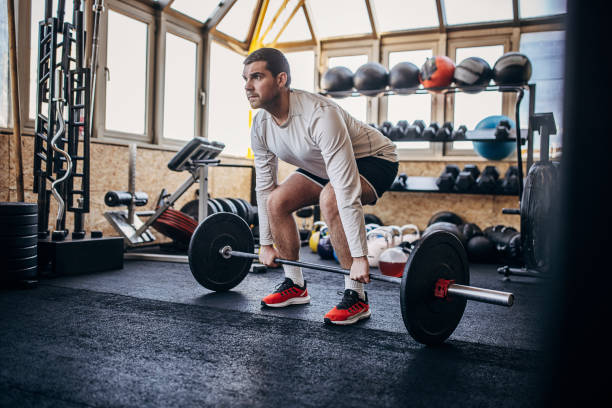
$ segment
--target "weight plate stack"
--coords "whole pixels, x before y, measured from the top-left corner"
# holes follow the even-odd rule
[[[0,245],[3,249],[0,253],[0,281],[10,281],[36,279],[37,274],[37,248],[38,238],[37,234],[38,222],[38,208],[36,204],[19,202],[0,202]]]

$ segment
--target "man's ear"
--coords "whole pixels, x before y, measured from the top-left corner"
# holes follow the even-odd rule
[[[277,83],[279,86],[280,87],[285,87],[287,80],[287,73],[283,72],[281,72],[277,75],[276,80],[277,78]]]

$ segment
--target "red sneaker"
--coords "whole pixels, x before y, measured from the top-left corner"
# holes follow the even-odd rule
[[[346,289],[343,294],[342,301],[325,315],[324,318],[325,323],[329,324],[348,325],[358,322],[359,320],[369,318],[371,314],[369,307],[367,293],[365,300],[361,300],[358,293],[355,291],[350,289]]]
[[[275,307],[283,307],[294,304],[306,304],[310,302],[310,297],[307,290],[305,280],[303,288],[297,285],[289,278],[285,278],[283,282],[279,284],[273,293],[266,296],[262,299],[261,304],[262,306]]]

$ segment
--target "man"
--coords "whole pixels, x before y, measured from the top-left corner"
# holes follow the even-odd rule
[[[328,97],[290,88],[291,78],[289,64],[281,52],[272,48],[262,48],[253,52],[245,59],[243,73],[246,95],[252,108],[261,110],[254,118],[251,131],[251,144],[255,159],[257,196],[260,234],[260,261],[267,266],[276,266],[274,258],[298,260],[300,244],[298,231],[292,213],[305,206],[319,203],[322,215],[328,226],[332,243],[342,267],[350,270],[350,276],[345,276],[345,289],[342,301],[324,316],[324,322],[334,324],[352,324],[371,315],[364,284],[369,282],[369,267],[362,205],[373,204],[390,187],[397,173],[398,161],[395,146],[377,130],[355,119]],[[300,267],[284,265],[285,279],[270,295],[263,298],[262,306],[280,307],[311,302]],[[279,185],[277,181],[278,158],[299,168]]]

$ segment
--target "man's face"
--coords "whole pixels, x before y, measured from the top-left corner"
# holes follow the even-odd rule
[[[268,64],[264,61],[257,61],[245,66],[243,72],[243,77],[245,81],[245,87],[246,95],[250,104],[252,109],[265,108],[271,105],[278,97],[286,81],[286,74],[281,73],[275,78],[271,72],[266,68]]]

